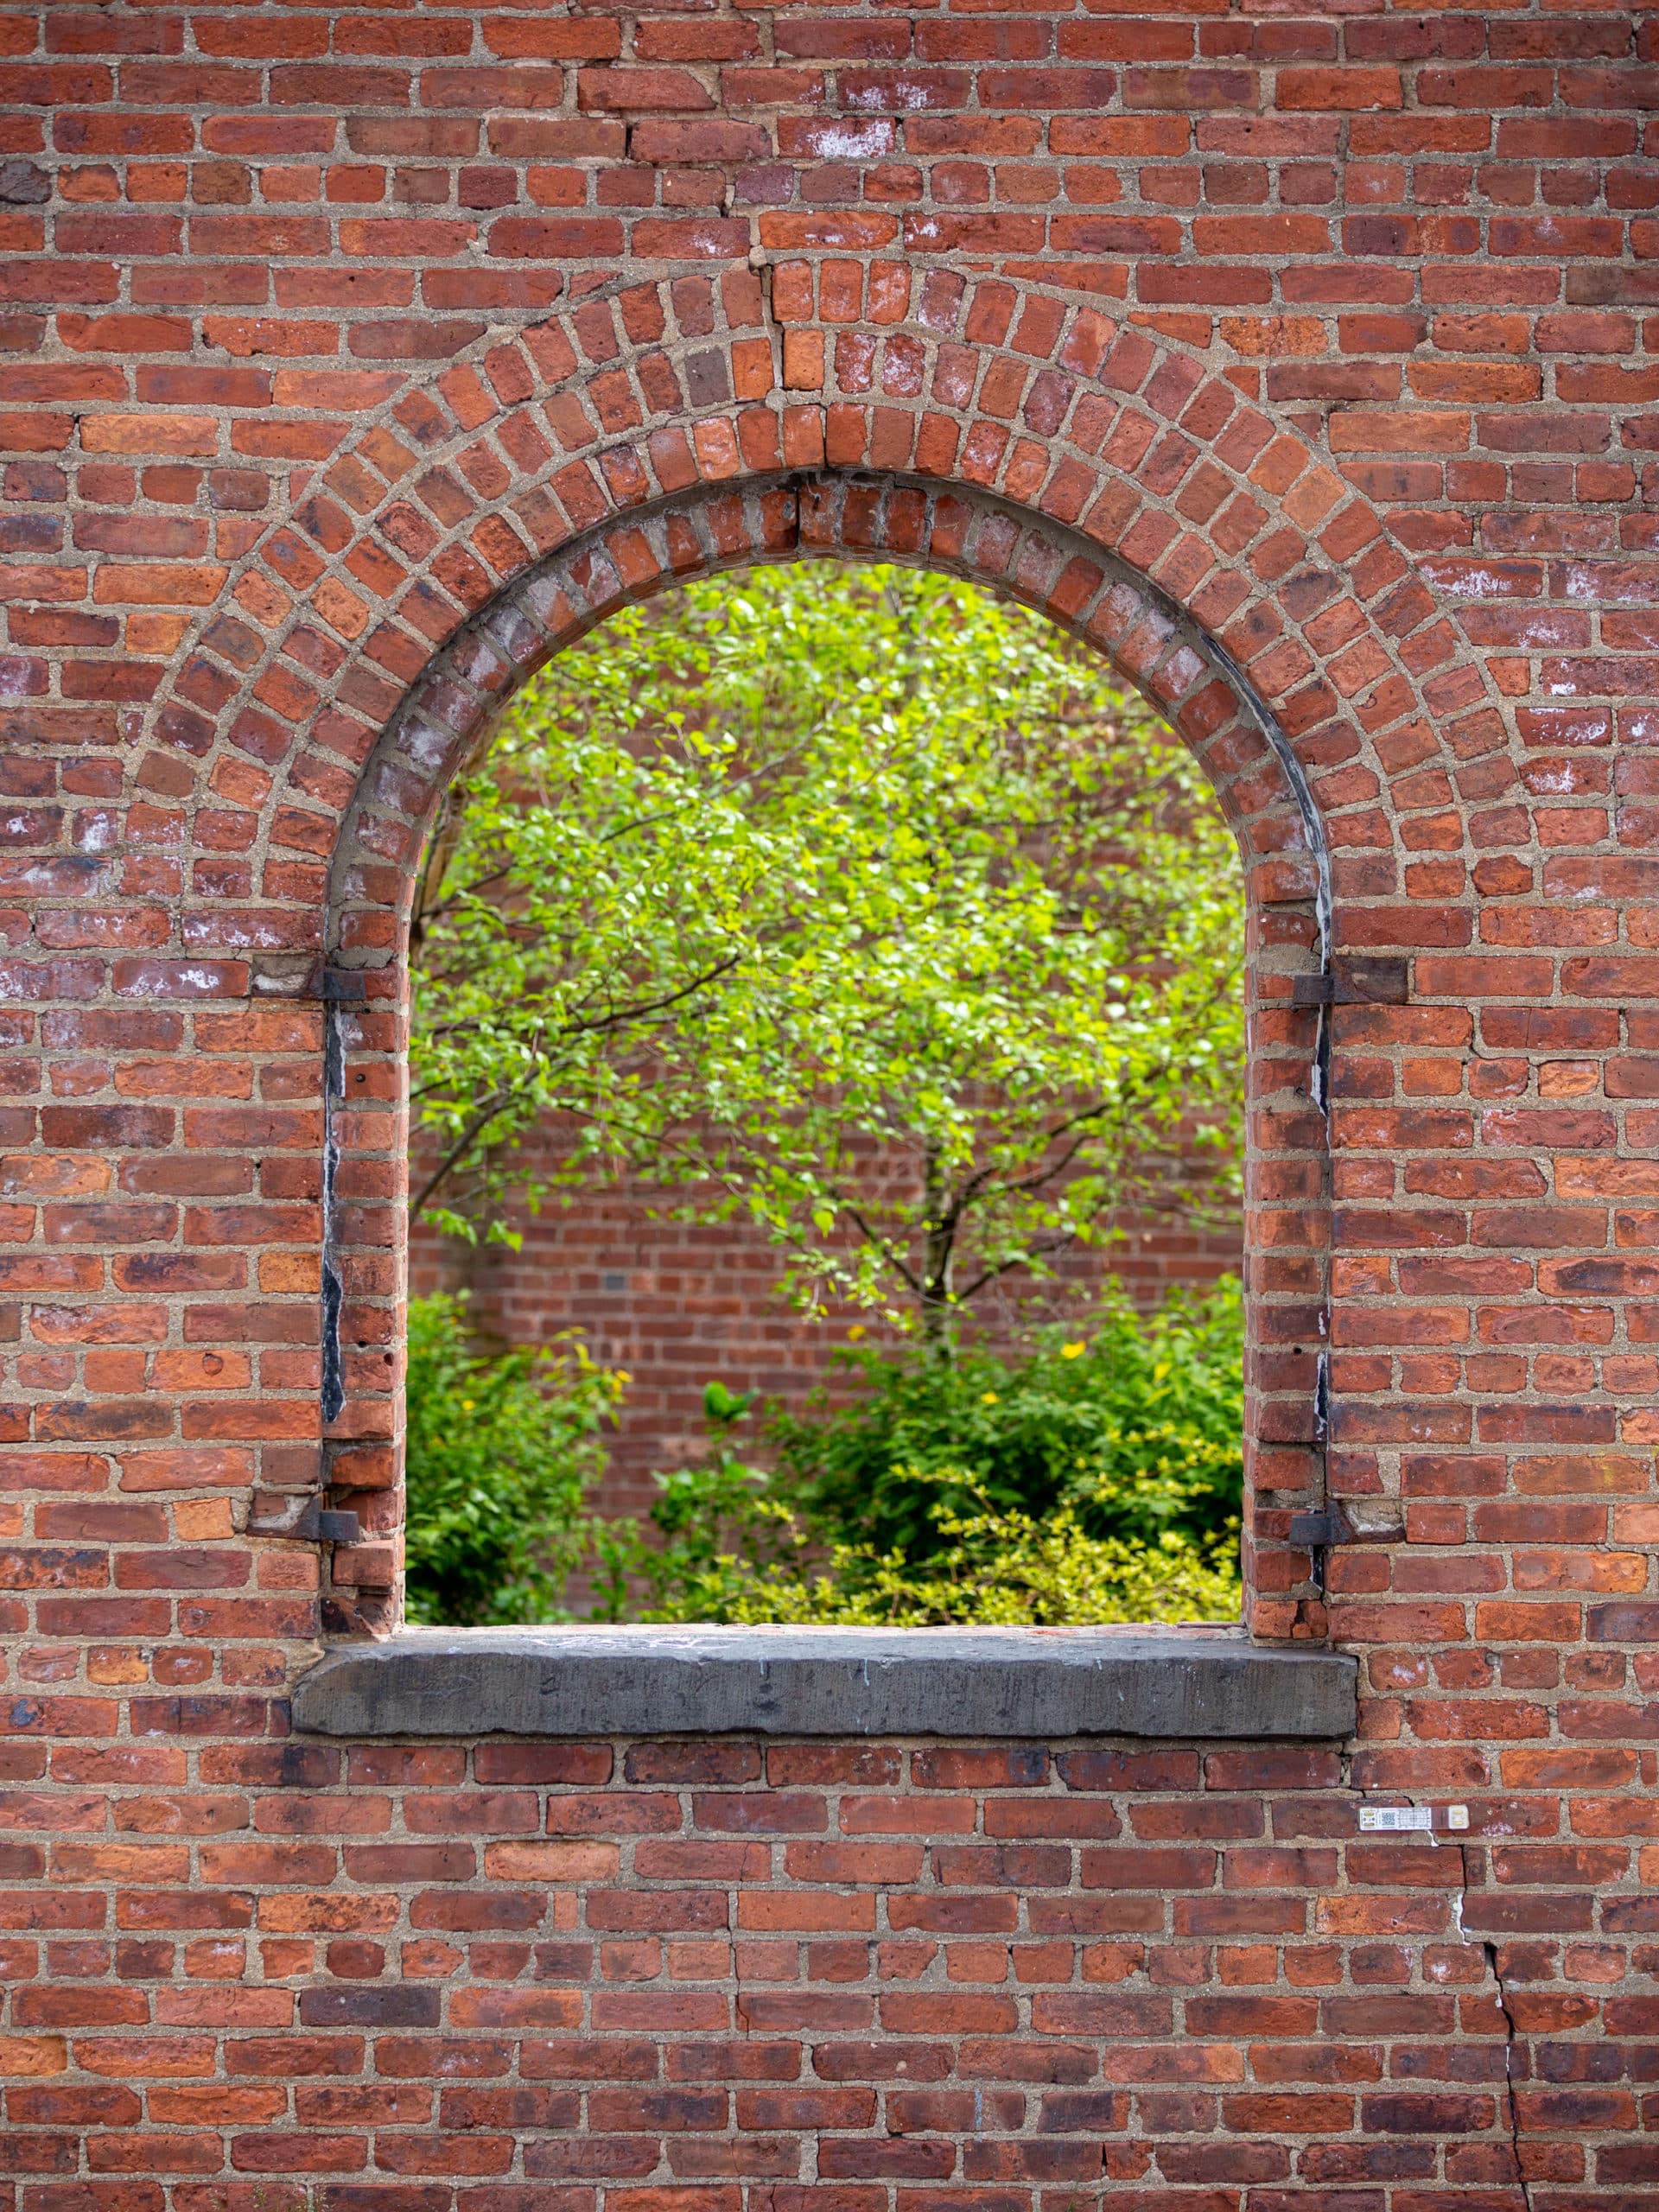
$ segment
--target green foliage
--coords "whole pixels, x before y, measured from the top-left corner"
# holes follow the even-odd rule
[[[828,1416],[771,1425],[784,1462],[775,1476],[742,1459],[734,1437],[749,1402],[711,1384],[706,1402],[713,1447],[703,1465],[659,1477],[653,1539],[631,1522],[608,1524],[601,1534],[607,1617],[623,1618],[637,1590],[636,1618],[662,1621],[1032,1624],[1236,1618],[1240,1596],[1236,1558],[1240,1484],[1242,1302],[1233,1284],[1201,1300],[1173,1300],[1150,1320],[1114,1303],[1090,1341],[1051,1339],[1019,1363],[973,1354],[954,1365],[861,1358],[862,1396]]]
[[[804,1560],[769,1569],[729,1557],[685,1592],[685,1610],[658,1618],[890,1626],[1000,1625],[1046,1627],[1236,1619],[1242,1598],[1234,1547],[1223,1541],[1206,1547],[1172,1529],[1154,1541],[1090,1536],[1070,1505],[1042,1522],[1020,1512],[998,1512],[976,1499],[966,1510],[934,1509],[938,1548],[923,1561],[866,1547],[834,1546],[827,1568],[814,1573]]]
[[[602,1462],[600,1433],[627,1379],[594,1366],[578,1341],[486,1359],[468,1350],[462,1300],[418,1300],[410,1307],[409,1402],[409,1610],[412,1620],[458,1624],[554,1620],[563,1577],[583,1563],[595,1580],[601,1617],[664,1621],[1034,1625],[1236,1618],[1242,1308],[1236,1284],[1224,1284],[1204,1300],[1173,1300],[1149,1319],[1115,1301],[1087,1339],[1048,1336],[1021,1362],[970,1353],[956,1364],[860,1357],[861,1395],[837,1410],[768,1425],[779,1469],[772,1474],[744,1458],[740,1435],[754,1414],[751,1398],[711,1382],[704,1396],[711,1448],[702,1464],[662,1475],[650,1527],[585,1518],[582,1491]]]
[[[1019,1510],[1000,1510],[963,1470],[943,1469],[914,1479],[958,1494],[961,1504],[938,1496],[929,1509],[931,1546],[925,1557],[838,1540],[823,1547],[766,1490],[759,1470],[748,1469],[744,1495],[690,1470],[672,1478],[671,1498],[652,1512],[659,1526],[678,1525],[664,1551],[654,1553],[632,1525],[616,1524],[611,1562],[620,1574],[641,1577],[651,1594],[633,1617],[656,1622],[777,1623],[917,1626],[962,1624],[1050,1626],[1236,1619],[1240,1603],[1236,1529],[1205,1541],[1172,1526],[1153,1538],[1092,1535],[1083,1523],[1087,1496],[1041,1519]]]
[[[468,1346],[464,1299],[440,1296],[411,1301],[409,1318],[407,1402],[407,1611],[411,1622],[461,1625],[544,1622],[564,1618],[558,1605],[563,1581],[582,1555],[588,1536],[582,1493],[604,1464],[600,1430],[614,1409],[628,1377],[595,1366],[575,1336],[560,1337],[556,1351],[515,1350],[496,1357],[478,1357]]]
[[[734,1395],[716,1381],[705,1387],[704,1410],[712,1447],[702,1464],[654,1477],[662,1494],[650,1513],[654,1535],[647,1535],[632,1517],[594,1523],[591,1568],[600,1617],[612,1620],[718,1619],[722,1614],[683,1611],[697,1592],[723,1587],[730,1554],[741,1551],[748,1570],[767,1573],[798,1557],[807,1539],[787,1503],[774,1493],[767,1473],[741,1459],[734,1432],[748,1415],[753,1394]]]
[[[1041,1275],[1065,1245],[1104,1235],[1116,1209],[1168,1205],[1171,1148],[1194,1133],[1217,1148],[1217,1205],[1229,1204],[1241,1099],[1243,884],[1231,836],[1183,747],[1042,620],[951,578],[808,565],[695,582],[655,609],[617,613],[527,691],[433,841],[416,922],[415,1098],[442,1163],[417,1203],[452,1231],[497,1234],[510,1190],[581,1183],[599,1169],[653,1179],[692,1217],[749,1217],[777,1246],[786,1285],[803,1305],[851,1298],[947,1346],[962,1306],[1014,1272]],[[560,1166],[519,1144],[550,1114],[571,1135]]]
[[[1045,1331],[1029,1356],[1017,1362],[973,1351],[949,1363],[893,1361],[873,1353],[847,1355],[863,1387],[849,1404],[800,1417],[774,1416],[770,1440],[790,1493],[810,1520],[849,1540],[920,1558],[943,1547],[935,1481],[954,1468],[965,1484],[944,1492],[948,1510],[965,1511],[971,1494],[992,1510],[1046,1517],[1069,1505],[1091,1535],[1152,1541],[1170,1530],[1203,1541],[1241,1510],[1243,1313],[1239,1284],[1229,1278],[1202,1300],[1174,1295],[1148,1317],[1119,1297],[1108,1302],[1085,1336]]]

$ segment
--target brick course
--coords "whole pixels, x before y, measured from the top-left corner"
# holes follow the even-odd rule
[[[1061,8],[174,10],[118,4],[13,13],[0,29],[0,371],[7,748],[0,763],[3,1352],[0,2180],[18,2212],[244,2212],[312,2201],[340,2212],[707,2212],[1065,2211],[1072,2202],[1531,2212],[1651,2204],[1656,1448],[1654,743],[1652,29],[1627,8],[1288,15]],[[402,1281],[399,911],[427,810],[516,677],[626,594],[710,566],[806,551],[929,559],[1017,591],[1095,640],[1199,748],[1240,830],[1251,879],[1255,1040],[1249,1607],[1261,1635],[1334,1636],[1363,1662],[1361,1737],[1338,1753],[1144,1746],[315,1745],[287,1735],[283,1688],[328,1632],[377,1632],[394,1618],[396,1332]],[[1406,962],[1408,1000],[1293,1009],[1292,982],[1318,969],[1323,844],[1336,950]],[[1357,1838],[1365,1790],[1469,1803],[1466,1840]],[[1288,1514],[1332,1494],[1363,1527],[1323,1563],[1288,1544]],[[320,1483],[365,1529],[327,1557],[283,1529]]]

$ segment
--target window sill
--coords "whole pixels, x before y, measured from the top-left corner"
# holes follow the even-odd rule
[[[338,1737],[615,1736],[748,1733],[802,1737],[920,1736],[1047,1738],[1095,1735],[1198,1738],[1343,1738],[1355,1730],[1357,1663],[1350,1656],[1304,1647],[1255,1643],[1238,1628],[931,1629],[579,1626],[541,1629],[405,1630],[383,1643],[337,1649],[296,1684],[292,1715],[296,1730]]]

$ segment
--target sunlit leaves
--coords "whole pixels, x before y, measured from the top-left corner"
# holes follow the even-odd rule
[[[1236,1154],[1242,1056],[1242,882],[1231,838],[1183,748],[1038,618],[950,578],[817,565],[699,582],[648,611],[626,610],[559,660],[521,700],[435,840],[416,925],[415,1097],[445,1173],[423,1195],[448,1227],[490,1234],[517,1183],[537,1196],[604,1172],[645,1175],[689,1212],[747,1215],[777,1245],[786,1283],[804,1303],[845,1296],[945,1334],[957,1306],[1014,1273],[1040,1272],[1069,1242],[1098,1236],[1115,1208],[1165,1203],[1170,1149],[1197,1137]],[[550,1115],[563,1117],[559,1159],[521,1141]]]

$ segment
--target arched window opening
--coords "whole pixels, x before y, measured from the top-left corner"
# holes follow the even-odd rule
[[[818,561],[709,575],[609,616],[519,692],[445,796],[416,874],[412,908],[408,1592],[413,1618],[462,1624],[564,1618],[1045,1624],[1236,1618],[1245,1428],[1243,1397],[1246,882],[1229,816],[1186,743],[1100,656],[1032,610],[956,575]]]
[[[391,1637],[404,1611],[404,1376],[410,1330],[410,936],[424,858],[452,783],[475,770],[518,698],[612,617],[717,575],[801,562],[880,563],[964,580],[1033,613],[1179,733],[1221,808],[1243,862],[1247,1059],[1242,1228],[1244,1356],[1241,1570],[1243,1628],[1271,1643],[1324,1637],[1327,1484],[1332,1160],[1325,1009],[1335,998],[1385,995],[1390,981],[1332,966],[1332,866],[1301,759],[1326,696],[1314,686],[1290,699],[1300,732],[1294,747],[1236,658],[1093,537],[959,483],[809,470],[781,479],[693,486],[571,537],[493,594],[435,651],[354,754],[353,796],[333,855],[320,989],[327,1011],[321,1296],[323,1459],[316,1530],[325,1544],[322,1617],[329,1636]],[[576,1320],[591,1332],[605,1297],[630,1295],[594,1268]],[[488,1325],[436,1350],[454,1367],[493,1344]],[[468,1437],[482,1438],[478,1402],[455,1392]],[[1295,664],[1244,652],[1279,683]],[[746,1462],[758,1414],[729,1434]],[[261,1518],[298,1512],[304,1500],[272,1499]],[[589,1425],[617,1465],[619,1432]],[[679,1433],[703,1442],[695,1402]],[[472,1263],[508,1265],[486,1241]],[[1350,1454],[1344,1479],[1371,1479]]]

